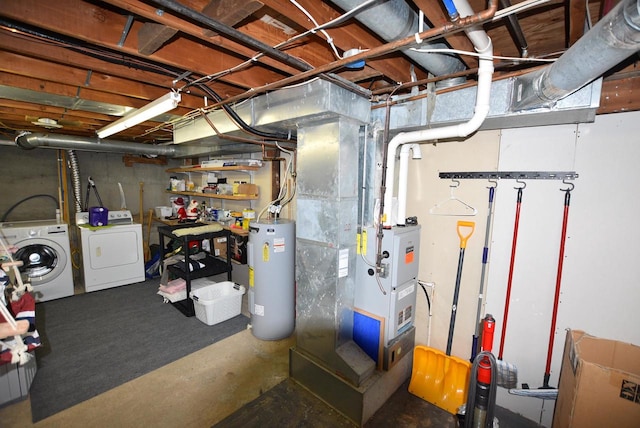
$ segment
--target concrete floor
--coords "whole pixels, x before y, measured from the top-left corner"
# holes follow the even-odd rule
[[[0,409],[0,427],[119,427],[142,426],[165,427],[207,427],[215,424],[288,377],[288,350],[293,344],[293,338],[279,341],[267,342],[258,340],[247,330],[221,341],[168,365],[63,411],[37,423],[32,423],[30,402],[28,398]]]
[[[295,336],[281,341],[262,341],[255,338],[248,329],[165,366],[34,424],[31,417],[31,403],[29,398],[0,408],[0,426],[7,428],[44,427],[116,427],[151,426],[155,428],[170,427],[257,427],[343,427],[353,426],[348,420],[298,386],[288,378],[289,348],[294,345]],[[366,424],[366,428],[393,426],[402,427],[457,427],[455,417],[408,393],[405,388],[401,387]],[[539,425],[503,409],[497,409],[501,428],[533,428]]]
[[[255,338],[248,329],[174,362],[34,424],[31,415],[31,403],[29,398],[0,408],[0,427],[7,428],[46,427],[117,427],[150,426],[155,428],[192,427],[247,427],[298,427],[353,426],[349,421],[289,379],[289,349],[295,345],[295,335],[281,341],[263,341]],[[453,416],[412,395],[401,387],[367,424],[366,428],[393,425],[399,427],[441,427],[457,425]],[[500,427],[529,428],[538,425],[500,408]],[[248,316],[246,293],[243,299],[242,313]]]
[[[212,426],[287,378],[289,368],[288,351],[295,342],[295,335],[281,341],[262,341],[255,338],[248,329],[174,362],[34,424],[31,415],[31,403],[29,398],[0,408],[0,427],[115,427],[148,426],[159,427],[207,427]],[[246,272],[241,269],[234,269],[234,280],[240,282]],[[242,314],[249,316],[246,292],[243,297]],[[79,280],[75,282],[75,294],[84,294],[84,288]],[[211,278],[220,281],[226,280],[226,274]]]

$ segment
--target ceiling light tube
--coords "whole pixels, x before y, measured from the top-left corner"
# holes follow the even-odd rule
[[[97,131],[98,137],[102,139],[144,122],[169,111],[176,108],[181,99],[180,93],[176,92],[170,92],[145,106],[102,128]]]

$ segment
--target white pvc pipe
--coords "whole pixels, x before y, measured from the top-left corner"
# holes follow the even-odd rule
[[[394,187],[396,154],[398,147],[411,143],[424,143],[435,140],[465,137],[476,131],[485,120],[489,112],[490,93],[493,73],[493,50],[491,40],[486,33],[478,27],[471,27],[465,31],[472,42],[477,52],[487,56],[480,56],[479,63],[476,102],[473,117],[466,123],[438,128],[420,130],[398,134],[389,142],[387,155],[386,176],[386,190],[384,196],[384,227],[392,227],[391,211]],[[398,224],[405,225],[404,213],[406,213],[406,187],[402,195],[398,193]],[[466,0],[459,0],[454,2],[461,16],[465,17],[474,13]],[[408,166],[400,169],[399,181],[406,183]],[[399,213],[403,213],[402,218]]]
[[[398,187],[398,200],[402,200],[406,201],[407,196],[408,178],[408,173],[409,153],[412,152],[412,159],[422,159],[422,153],[419,144],[406,144],[402,146],[400,153],[399,174]],[[398,219],[398,224],[404,224],[406,216],[406,204],[398,206],[398,211],[397,215]]]

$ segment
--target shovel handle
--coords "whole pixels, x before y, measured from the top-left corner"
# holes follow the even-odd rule
[[[460,239],[460,248],[466,248],[467,241],[474,231],[475,227],[475,222],[467,221],[457,221],[457,233]],[[468,233],[466,234],[463,233],[463,230],[468,230]]]

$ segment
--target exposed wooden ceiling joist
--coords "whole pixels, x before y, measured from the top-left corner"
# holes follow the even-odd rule
[[[95,137],[95,131],[129,109],[140,107],[173,89],[182,90],[182,103],[172,114],[181,115],[212,102],[212,98],[233,99],[252,90],[299,75],[301,69],[322,68],[350,49],[376,49],[387,43],[353,18],[326,30],[335,47],[336,53],[322,32],[316,31],[283,48],[282,52],[295,61],[288,62],[271,55],[259,55],[254,46],[213,31],[212,27],[158,5],[156,0],[59,0],[55,2],[0,0],[0,87],[23,92],[21,96],[0,96],[0,128],[5,134],[20,130],[42,131],[42,127],[31,123],[34,118],[51,118],[64,126],[50,131]],[[272,47],[337,18],[344,12],[329,0],[297,0],[298,8],[289,0],[172,0],[181,5],[229,27],[265,46]],[[527,45],[529,58],[556,58],[582,37],[589,24],[593,25],[617,1],[593,0],[588,2],[552,0],[517,15]],[[362,69],[340,68],[332,71],[344,79],[382,96],[394,90],[409,91],[409,86],[399,86],[412,81],[429,82],[427,71],[399,52],[391,52],[379,57],[369,58]],[[599,113],[640,109],[636,56],[607,73]],[[522,52],[518,42],[510,33],[506,18],[483,25],[493,41],[495,55],[514,58],[500,61],[494,78],[532,65],[518,60]],[[421,11],[432,26],[440,26],[449,20],[440,0],[406,0],[416,12]],[[118,138],[149,142],[166,139],[171,136],[166,128],[147,133],[156,122],[150,122],[118,134]],[[450,47],[460,51],[474,51],[471,43],[461,31],[443,39]],[[462,73],[472,85],[477,58],[463,54],[461,59],[470,72]],[[474,12],[486,9],[486,0],[468,0]],[[200,87],[190,83],[205,76],[216,77],[202,80]],[[62,100],[56,108],[51,99]],[[79,107],[83,102],[93,108]],[[512,4],[519,5],[521,1],[511,0]],[[95,109],[101,103],[106,109]]]

